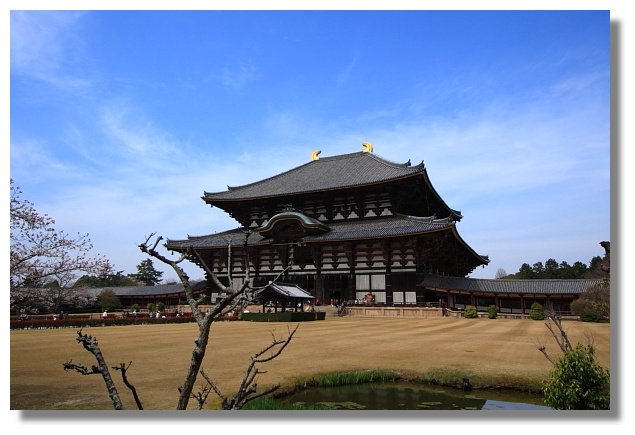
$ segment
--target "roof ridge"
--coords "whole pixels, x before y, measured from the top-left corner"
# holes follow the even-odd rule
[[[236,190],[254,185],[270,180],[280,177],[286,174],[311,164],[316,161],[311,161],[295,167],[285,171],[266,178],[242,185],[234,186],[227,186],[228,191]],[[214,192],[210,192],[204,191],[204,197],[210,195],[225,193],[227,191]]]
[[[419,164],[414,166],[413,167],[410,160],[404,163],[399,163],[392,161],[373,153],[367,153],[361,152],[362,154],[366,154],[373,158],[381,163],[398,168],[405,168],[410,167],[414,169],[419,168],[423,169],[425,167],[423,161]]]
[[[356,152],[354,153],[350,153],[339,155],[322,157],[317,160],[311,161],[305,163],[282,172],[263,179],[252,182],[247,184],[235,186],[227,186],[229,191],[239,189],[251,186],[257,184],[280,177],[294,171],[306,166],[313,164],[319,164],[320,161],[329,160],[337,160],[354,157],[356,155],[364,154],[362,152]],[[216,193],[222,193],[221,191]]]
[[[503,278],[478,278],[466,277],[446,276],[433,274],[430,276],[440,277],[444,279],[459,279],[477,281],[507,282],[538,282],[536,283],[545,282],[559,282],[563,281],[567,282],[578,281],[595,281],[604,279],[602,278],[573,278],[569,279],[565,278],[534,279],[525,279]]]
[[[238,190],[281,177],[287,174],[309,165],[322,164],[319,162],[341,160],[368,156],[378,162],[387,166],[400,169],[412,168],[414,173],[419,169],[424,169],[423,161],[418,165],[412,166],[410,160],[405,163],[397,163],[384,158],[373,153],[368,153],[361,151],[357,152],[321,157],[317,160],[311,161],[305,163],[269,177],[245,184],[236,186],[227,186],[227,191],[211,192],[204,191],[204,197],[211,195],[220,194],[230,191]]]

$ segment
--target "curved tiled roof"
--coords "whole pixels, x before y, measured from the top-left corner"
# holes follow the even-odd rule
[[[112,290],[116,296],[159,296],[182,293],[185,291],[182,284],[162,284],[164,285],[146,286],[131,286],[115,287],[93,288],[87,288],[86,291],[94,296],[96,296],[104,290]],[[204,288],[207,282],[203,281],[198,281],[191,283],[195,292]]]
[[[205,192],[203,198],[206,202],[243,200],[282,196],[300,193],[308,193],[370,185],[408,177],[419,174],[423,174],[425,170],[423,163],[412,167],[409,163],[400,164],[389,161],[371,153],[358,152],[355,153],[326,157],[305,164],[269,178],[245,185],[234,187],[229,186],[227,191],[213,193]]]
[[[396,215],[391,217],[344,221],[337,221],[329,223],[330,231],[322,234],[307,235],[302,239],[306,242],[312,242],[346,240],[354,240],[374,238],[405,236],[434,232],[454,227],[455,223],[450,218],[438,219],[431,217],[417,217],[401,215]],[[167,240],[166,248],[173,250],[185,249],[189,247],[200,248],[216,248],[226,246],[230,240],[234,246],[243,244],[245,239],[244,233],[240,228],[232,230],[203,236],[191,236],[184,240]],[[249,245],[256,245],[268,243],[259,233],[252,233],[249,239]]]
[[[256,291],[254,295],[256,299],[262,299],[265,294],[272,294],[285,299],[298,300],[302,300],[315,299],[315,297],[295,284],[273,282],[268,284],[262,288]]]
[[[522,294],[566,294],[577,295],[592,286],[602,282],[602,279],[537,279],[533,280],[523,279],[480,279],[431,275],[427,275],[424,279],[420,286],[438,289],[487,293]]]
[[[306,230],[310,232],[325,232],[330,231],[329,226],[296,210],[288,210],[275,215],[260,227],[254,230],[265,237],[269,237],[273,231],[273,227],[279,222],[292,220],[298,222]]]

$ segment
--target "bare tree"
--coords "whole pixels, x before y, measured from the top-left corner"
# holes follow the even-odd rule
[[[87,234],[70,235],[54,228],[55,221],[46,214],[40,214],[32,203],[19,197],[22,193],[11,178],[10,187],[11,194],[10,203],[10,235],[11,239],[10,256],[10,278],[11,308],[26,304],[30,301],[34,301],[55,312],[61,304],[77,296],[78,290],[69,287],[78,272],[102,275],[112,273],[112,266],[104,256],[89,256],[93,246]],[[48,287],[44,286],[53,283]]]
[[[168,265],[174,270],[184,286],[186,298],[199,329],[198,337],[194,340],[195,344],[187,373],[182,385],[179,389],[179,398],[176,410],[185,410],[191,397],[195,382],[205,354],[211,328],[212,322],[221,317],[234,308],[240,297],[248,287],[250,281],[246,279],[239,291],[235,292],[229,287],[223,285],[214,273],[205,266],[207,272],[221,289],[230,294],[213,308],[203,313],[199,306],[205,301],[205,294],[196,299],[187,274],[179,265],[183,260],[191,259],[193,255],[200,259],[200,255],[193,248],[176,260],[171,260],[157,251],[157,247],[161,240],[161,236],[155,237],[154,233],[146,238],[145,242],[139,245],[141,251]],[[149,244],[154,237],[153,245]],[[246,233],[247,240],[250,233]],[[204,265],[203,261],[199,262]]]
[[[228,271],[229,285],[225,286],[214,271],[209,268],[197,250],[192,247],[175,260],[171,260],[157,251],[157,247],[163,237],[152,234],[146,238],[145,242],[139,245],[141,251],[170,266],[176,273],[183,284],[187,300],[199,329],[198,337],[194,341],[194,347],[188,369],[182,385],[179,389],[179,400],[177,406],[178,411],[187,409],[197,377],[200,372],[213,322],[243,306],[251,299],[253,289],[250,285],[248,248],[247,248],[250,231],[244,230],[245,235],[244,248],[247,256],[246,261],[246,278],[239,289],[234,288],[229,266]],[[204,295],[196,298],[187,274],[178,264],[187,259],[197,261],[220,290],[228,295],[219,302],[204,314],[199,306],[206,300]],[[231,242],[228,242],[228,257],[231,258]],[[197,397],[197,401],[203,400],[203,397]],[[154,243],[150,243],[154,237]]]
[[[247,254],[246,263],[246,278],[241,287],[236,290],[228,272],[229,286],[223,285],[219,278],[206,264],[198,251],[192,247],[174,261],[157,251],[162,236],[155,237],[154,233],[147,237],[145,241],[139,245],[141,251],[172,267],[183,285],[187,300],[199,329],[198,335],[194,342],[191,360],[183,384],[178,388],[179,396],[176,410],[186,410],[191,397],[198,402],[199,410],[203,407],[212,390],[223,399],[223,409],[239,409],[250,400],[275,391],[280,385],[269,388],[257,394],[257,386],[255,382],[257,375],[265,372],[258,370],[257,364],[268,362],[278,357],[290,342],[298,326],[283,340],[274,337],[271,344],[253,356],[236,395],[230,399],[226,398],[201,368],[211,331],[212,323],[230,312],[243,307],[251,300],[253,289],[250,285],[249,268],[249,259],[247,247],[250,232],[246,229],[244,247]],[[192,260],[196,259],[219,289],[228,295],[205,313],[200,306],[206,301],[206,295],[195,296],[187,274],[179,265],[185,259]],[[98,364],[90,370],[83,366],[74,364],[70,361],[64,364],[65,370],[73,369],[83,374],[93,374],[100,373],[104,378],[115,409],[122,409],[120,399],[98,345],[96,339],[82,335],[80,329],[78,341],[96,357]],[[126,372],[131,363],[127,366],[122,363],[113,369],[121,371],[124,382],[132,392],[138,408],[143,409],[135,389],[127,379]],[[198,393],[192,393],[199,372],[208,381]],[[291,265],[291,264],[273,280],[279,279]],[[231,243],[228,243],[228,256],[231,256]],[[274,352],[270,355],[264,356],[268,351]]]
[[[573,347],[562,324],[562,320],[561,317],[551,310],[545,310],[545,316],[547,317],[547,321],[545,324],[563,354],[572,350]],[[537,349],[553,364],[557,363],[555,359],[547,353],[545,345],[542,345]]]
[[[498,268],[496,271],[495,275],[495,279],[502,279],[506,277],[508,275],[505,269],[501,268]]]
[[[602,271],[607,272],[605,273],[610,273],[610,241],[604,241],[600,242],[600,244],[605,250],[605,255],[602,261],[601,267]]]

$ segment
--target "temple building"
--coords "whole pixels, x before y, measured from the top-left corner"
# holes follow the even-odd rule
[[[201,236],[190,236],[184,240],[167,240],[166,247],[171,251],[186,252],[194,247],[208,267],[221,277],[231,276],[233,285],[240,286],[246,277],[247,267],[255,286],[263,286],[282,273],[282,282],[299,285],[322,303],[360,301],[370,293],[375,304],[396,305],[422,305],[449,301],[448,293],[421,285],[428,276],[442,276],[464,278],[476,268],[488,264],[488,257],[477,253],[459,234],[457,225],[463,217],[460,212],[449,207],[432,185],[424,164],[395,163],[373,154],[372,145],[365,143],[361,152],[325,157],[319,157],[320,151],[313,152],[308,163],[263,180],[217,192],[205,192],[202,199],[209,205],[223,210],[238,222],[237,229]],[[208,278],[208,287],[213,301],[221,295]]]

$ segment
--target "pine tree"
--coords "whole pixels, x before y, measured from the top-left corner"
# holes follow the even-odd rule
[[[160,282],[163,272],[156,270],[151,259],[147,259],[142,261],[137,266],[137,274],[132,275],[135,279],[147,286],[152,286],[156,285]]]

